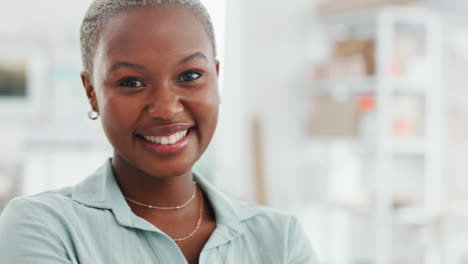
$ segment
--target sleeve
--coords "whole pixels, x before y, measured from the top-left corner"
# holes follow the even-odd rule
[[[319,264],[319,262],[316,254],[312,247],[310,242],[307,236],[303,230],[301,225],[296,217],[292,217],[292,220],[290,221],[288,245],[288,257],[287,264]]]
[[[51,208],[41,202],[26,198],[16,198],[9,203],[0,216],[0,259],[2,264],[66,264],[73,263],[68,259],[64,245],[58,232],[53,228],[54,222],[51,217],[54,212]]]

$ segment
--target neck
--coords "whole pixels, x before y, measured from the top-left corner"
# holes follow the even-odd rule
[[[114,156],[112,163],[113,170],[117,181],[124,195],[139,202],[155,206],[168,207],[180,205],[188,200],[192,196],[194,189],[192,174],[191,170],[179,175],[161,177],[161,176],[151,174],[127,163],[121,158]]]

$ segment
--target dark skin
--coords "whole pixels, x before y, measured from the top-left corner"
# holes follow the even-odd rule
[[[219,98],[217,85],[219,66],[207,33],[199,19],[188,10],[180,7],[159,7],[155,8],[138,9],[115,15],[106,23],[100,35],[97,51],[93,61],[93,72],[82,74],[82,79],[91,107],[99,113],[103,128],[114,149],[112,164],[118,182],[123,194],[143,203],[158,206],[175,206],[184,203],[192,195],[193,187],[192,167],[206,149],[214,133],[218,117]],[[150,209],[129,203],[133,212],[159,228],[172,238],[184,237],[194,229],[200,214],[200,202],[204,203],[203,220],[199,230],[191,237],[177,244],[189,263],[198,263],[200,252],[215,228],[215,219],[211,205],[197,186],[197,197],[187,207],[177,210],[160,210]],[[161,153],[152,149],[139,135],[145,135],[147,130],[180,126],[190,127],[191,135],[184,146],[173,153]]]

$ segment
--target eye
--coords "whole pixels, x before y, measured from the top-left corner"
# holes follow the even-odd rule
[[[146,85],[145,84],[143,81],[142,81],[136,78],[129,78],[122,80],[119,84],[119,86],[122,86],[132,88],[138,88]]]
[[[193,81],[201,77],[202,75],[201,73],[194,71],[188,71],[183,73],[178,77],[177,82],[188,82]]]

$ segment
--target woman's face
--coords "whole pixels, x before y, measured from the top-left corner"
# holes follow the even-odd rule
[[[167,177],[180,175],[189,171],[208,146],[217,125],[219,99],[217,83],[218,75],[218,63],[214,56],[214,52],[207,33],[199,20],[190,10],[174,7],[156,7],[136,10],[116,15],[109,19],[101,33],[95,57],[92,77],[81,76],[91,104],[98,110],[104,130],[115,151],[114,161],[137,169],[156,177]]]

